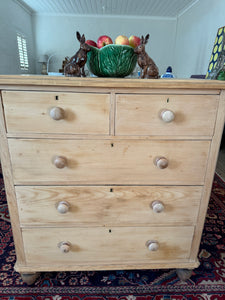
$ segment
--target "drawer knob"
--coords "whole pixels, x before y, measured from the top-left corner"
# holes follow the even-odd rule
[[[172,122],[174,120],[175,116],[174,112],[170,110],[165,109],[161,111],[160,114],[160,118],[166,123]]]
[[[154,164],[160,169],[164,169],[168,167],[168,160],[164,157],[156,157],[154,161]]]
[[[65,201],[62,201],[58,203],[57,206],[57,210],[60,214],[64,214],[68,212],[69,211],[69,207],[70,207],[69,203]]]
[[[60,120],[64,118],[64,110],[62,108],[58,107],[53,107],[50,111],[50,115],[53,120]]]
[[[67,163],[67,159],[65,157],[61,156],[55,156],[53,160],[54,165],[58,168],[61,169],[65,167],[66,167]]]
[[[146,242],[146,247],[147,247],[149,251],[157,251],[159,247],[159,243],[157,241],[153,240],[150,240]]]
[[[68,253],[69,252],[71,248],[71,244],[68,242],[61,242],[58,244],[58,248],[59,247],[61,252],[64,253]]]
[[[151,203],[151,206],[154,212],[156,213],[160,213],[164,211],[164,206],[162,202],[160,201],[155,201]]]

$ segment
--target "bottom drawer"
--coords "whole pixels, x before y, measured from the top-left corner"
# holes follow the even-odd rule
[[[67,228],[23,228],[23,234],[26,262],[28,264],[47,264],[51,263],[60,264],[97,264],[134,263],[169,262],[184,261],[189,259],[194,227],[189,226],[185,227],[115,227]]]

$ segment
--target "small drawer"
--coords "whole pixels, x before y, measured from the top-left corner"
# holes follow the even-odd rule
[[[212,95],[142,95],[138,94],[134,95],[129,94],[125,95],[117,95],[116,100],[116,114],[115,127],[116,135],[141,135],[145,136],[150,135],[159,135],[166,136],[170,135],[191,136],[213,136],[219,98],[218,96]]]
[[[49,133],[82,134],[96,134],[109,135],[109,122],[110,96],[107,94],[81,93],[68,93],[46,92],[32,92],[10,91],[3,91],[2,94],[6,121],[7,133]]]
[[[90,185],[99,184],[134,184],[179,185],[203,185],[209,149],[210,145],[210,141],[190,141],[168,140],[164,141],[138,140],[80,140],[22,139],[9,139],[9,149],[12,162],[14,181],[15,185],[41,185],[86,184]]]
[[[18,204],[20,220],[22,226],[28,226],[69,225],[73,226],[90,225],[103,225],[107,226],[117,224],[118,226],[159,225],[193,225],[196,223],[201,197],[202,187],[195,186],[110,186],[47,186],[15,186]]]
[[[26,264],[36,264],[40,265],[53,263],[54,264],[83,264],[81,265],[95,264],[126,263],[146,263],[188,261],[193,237],[194,227],[109,227],[98,227],[82,228],[24,228],[22,230],[24,245]]]

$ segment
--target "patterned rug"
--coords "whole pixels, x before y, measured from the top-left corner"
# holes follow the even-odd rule
[[[28,286],[22,282],[20,275],[14,271],[13,266],[16,259],[8,211],[5,196],[4,186],[2,177],[0,172],[0,258],[1,262],[0,267],[0,300],[7,300],[99,300],[103,299],[118,300],[216,300],[225,300],[225,189],[225,184],[219,176],[215,174],[214,182],[206,221],[199,254],[200,264],[199,268],[195,269],[191,278],[185,282],[179,280],[174,270],[146,270],[79,272],[62,272],[42,273],[32,286]]]

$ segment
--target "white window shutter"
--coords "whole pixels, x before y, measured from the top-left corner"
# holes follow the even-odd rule
[[[20,69],[23,70],[28,70],[29,68],[28,56],[27,49],[27,43],[26,38],[22,35],[18,33],[17,34],[17,41],[19,57],[20,65]]]

